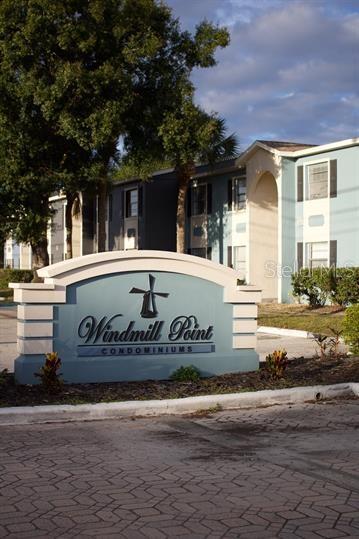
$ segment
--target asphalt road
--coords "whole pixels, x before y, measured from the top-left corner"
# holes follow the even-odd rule
[[[0,428],[0,537],[17,539],[88,538],[189,538],[292,539],[359,538],[359,400],[289,406],[278,406],[253,410],[218,413],[209,417],[165,417],[157,419],[120,420]]]

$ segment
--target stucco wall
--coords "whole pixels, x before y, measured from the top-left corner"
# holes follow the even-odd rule
[[[260,287],[262,291],[263,300],[277,300],[278,294],[276,265],[278,261],[278,199],[276,182],[273,175],[269,172],[264,172],[250,191],[249,200],[249,244],[250,262],[249,269],[250,283]]]
[[[291,275],[296,269],[296,189],[295,162],[287,158],[282,158],[282,165],[281,192],[282,193],[281,202],[281,218],[279,234],[281,237],[281,260],[279,260],[278,271],[281,282],[281,295],[280,300],[285,303],[293,301],[291,293]]]
[[[298,159],[296,165],[304,165],[304,167],[310,163],[337,159],[337,196],[333,198],[325,198],[296,204],[296,241],[322,241],[337,240],[337,266],[352,265],[359,265],[359,147],[351,147],[306,157]],[[311,226],[309,217],[323,215],[323,224],[319,226]]]

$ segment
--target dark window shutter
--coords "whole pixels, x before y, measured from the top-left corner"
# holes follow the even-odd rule
[[[212,260],[212,247],[207,247],[206,257],[208,260]]]
[[[213,184],[209,183],[207,185],[207,214],[211,214],[212,212],[212,185]]]
[[[232,180],[228,180],[228,211],[232,211],[233,207],[233,180],[231,179]]]
[[[190,186],[187,191],[186,199],[187,207],[187,216],[190,217],[191,217],[192,213],[192,189]]]
[[[227,249],[227,263],[228,267],[233,267],[232,256],[232,246],[228,246]]]
[[[333,198],[337,197],[337,160],[335,159],[330,161],[330,197]]]
[[[140,185],[138,188],[138,216],[141,217],[142,217],[143,213],[143,186]]]
[[[330,252],[329,256],[330,260],[329,259],[330,267],[336,267],[337,263],[337,240],[331,240],[330,243]]]
[[[303,200],[303,166],[298,166],[297,169],[297,200],[298,202],[302,202]]]
[[[297,259],[298,271],[302,269],[303,267],[303,242],[298,242],[297,245]]]

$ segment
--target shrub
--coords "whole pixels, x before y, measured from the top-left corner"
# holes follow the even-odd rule
[[[23,270],[6,268],[0,270],[0,289],[3,290],[8,288],[9,282],[31,282],[33,278],[33,270]]]
[[[201,377],[199,369],[192,365],[187,365],[189,366],[182,366],[172,373],[170,377],[171,379],[172,380],[180,382],[193,382],[198,381]]]
[[[7,298],[12,299],[13,294],[13,290],[11,289],[6,289],[4,290],[0,289],[0,297],[2,298],[9,299]]]
[[[340,305],[347,305],[354,304],[359,302],[359,267],[348,267],[346,268],[318,268],[312,269],[304,268],[297,272],[292,274],[292,281],[293,295],[304,299],[313,307],[318,307],[324,305],[328,300],[332,303]]]
[[[328,336],[321,334],[314,334],[313,337],[315,341],[315,342],[319,348],[320,352],[320,358],[324,360],[327,356],[326,351],[328,347],[329,349],[330,343],[330,339]]]
[[[332,358],[337,358],[341,356],[340,349],[341,337],[343,332],[340,329],[339,331],[334,328],[328,328],[332,331],[333,336],[329,338],[329,353]]]
[[[62,375],[58,372],[61,367],[61,360],[58,356],[57,352],[54,352],[46,354],[45,364],[40,368],[40,372],[34,374],[41,379],[41,383],[44,389],[49,393],[57,393],[62,388],[63,382],[60,377]]]
[[[343,324],[343,334],[345,342],[349,347],[350,351],[355,354],[359,354],[359,303],[347,308],[344,319]]]
[[[320,268],[313,270],[306,268],[302,268],[301,270],[293,274],[292,275],[292,280],[293,294],[298,297],[303,297],[308,302],[310,306],[315,307],[323,306],[325,304],[327,297],[327,292],[321,289],[318,282],[319,275],[317,270],[322,270]]]
[[[288,363],[287,354],[286,350],[276,350],[271,354],[266,355],[266,368],[272,378],[277,379],[282,378]]]
[[[4,369],[0,371],[0,386],[5,384],[8,374],[8,369]]]
[[[342,305],[347,305],[352,304],[359,303],[359,267],[349,267],[347,268],[338,268],[336,271],[336,280],[335,287],[332,293],[332,301],[337,304]]]

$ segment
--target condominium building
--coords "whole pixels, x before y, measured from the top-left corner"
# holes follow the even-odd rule
[[[213,166],[201,165],[196,167],[187,196],[186,249],[189,254],[205,257],[237,269],[241,280],[262,287],[264,300],[283,302],[291,301],[291,274],[302,266],[359,266],[359,139],[350,139],[329,144],[316,146],[287,142],[257,140],[236,159],[224,161]],[[147,183],[132,179],[112,185],[108,198],[106,250],[143,249],[176,250],[176,219],[177,185],[174,170],[157,171]],[[97,251],[98,224],[97,215],[97,200],[82,193],[81,216],[74,217],[73,254],[79,256]],[[51,264],[65,258],[65,197],[56,197],[51,200],[55,212],[49,232],[49,249]]]

